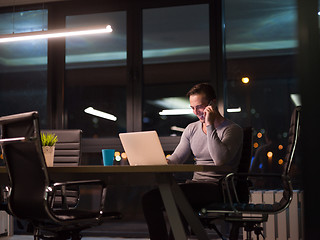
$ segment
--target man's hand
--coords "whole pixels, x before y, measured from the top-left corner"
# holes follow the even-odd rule
[[[204,110],[205,122],[206,126],[213,125],[214,125],[214,122],[217,115],[217,110],[215,106],[213,105],[215,104],[209,104]]]

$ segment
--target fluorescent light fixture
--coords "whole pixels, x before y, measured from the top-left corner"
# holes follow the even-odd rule
[[[163,111],[159,112],[159,115],[184,115],[193,114],[193,113],[192,109],[169,109],[167,110],[161,110]]]
[[[301,98],[299,94],[290,94],[290,97],[293,102],[295,106],[301,106]]]
[[[167,97],[169,98],[165,98],[154,100],[149,100],[148,103],[161,108],[162,109],[190,109],[190,104],[187,98],[183,97]]]
[[[241,112],[241,107],[237,107],[239,108],[228,108],[227,111],[228,112],[230,113]]]
[[[84,110],[84,112],[85,112],[92,115],[106,119],[114,121],[118,120],[116,119],[118,118],[113,115],[108,113],[107,113],[97,110],[92,107],[89,107]]]
[[[111,25],[106,25],[108,26],[100,26],[88,28],[77,28],[63,29],[57,30],[39,31],[23,33],[19,33],[9,34],[0,35],[0,43],[9,42],[25,41],[27,40],[42,39],[55,38],[64,37],[68,37],[84,35],[89,35],[106,33],[110,33],[113,31]]]
[[[182,132],[186,129],[180,127],[174,126],[173,127],[172,125],[171,130],[181,132]]]

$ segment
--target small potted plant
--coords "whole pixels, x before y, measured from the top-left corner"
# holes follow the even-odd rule
[[[54,155],[55,145],[58,140],[57,136],[55,134],[51,133],[42,133],[41,136],[42,148],[46,162],[46,163],[48,167],[52,167],[53,165]]]

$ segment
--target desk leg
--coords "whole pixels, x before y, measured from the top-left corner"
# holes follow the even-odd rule
[[[184,230],[184,229],[176,203],[173,196],[172,190],[170,184],[170,182],[166,183],[162,183],[158,185],[164,204],[168,218],[171,228],[172,231],[175,238],[176,239],[187,240],[186,234]]]
[[[171,189],[174,195],[175,200],[177,205],[181,211],[191,228],[198,238],[198,239],[203,240],[209,240],[209,239],[208,235],[201,222],[199,218],[194,211],[190,204],[185,197],[184,194],[181,189],[175,181],[172,184]]]
[[[179,210],[178,212],[177,205],[191,227],[191,228],[198,238],[200,240],[210,240],[200,220],[193,210],[180,188],[171,175],[162,175],[161,180],[158,175],[159,187],[163,200],[169,220],[175,239],[187,239],[181,220]]]

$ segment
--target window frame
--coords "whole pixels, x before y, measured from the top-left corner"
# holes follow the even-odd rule
[[[223,62],[224,54],[223,43],[224,45],[223,12],[223,0],[166,0],[162,1],[148,0],[110,0],[106,1],[94,0],[90,1],[89,5],[87,1],[80,0],[76,1],[71,1],[55,2],[25,6],[19,6],[19,9],[48,9],[48,29],[52,30],[66,27],[66,17],[74,15],[99,13],[103,12],[124,11],[127,13],[127,76],[126,83],[127,95],[126,104],[127,102],[126,116],[127,132],[136,131],[141,131],[142,127],[143,76],[142,37],[142,13],[144,9],[204,4],[209,4],[210,48],[210,81],[216,88],[218,97],[221,101],[223,98],[223,92],[224,66]],[[66,115],[64,107],[65,95],[65,39],[59,39],[52,40],[48,38],[48,47],[47,56],[48,60],[47,71],[47,110],[48,128],[55,129],[62,129],[66,128]],[[83,138],[83,152],[100,152],[101,148],[111,148],[122,149],[121,143],[117,137],[112,138],[101,138],[97,139]],[[160,137],[165,152],[174,150],[181,137],[168,137]],[[15,7],[5,8],[0,9],[0,11],[11,12]],[[219,104],[219,109],[223,111],[223,106]]]

